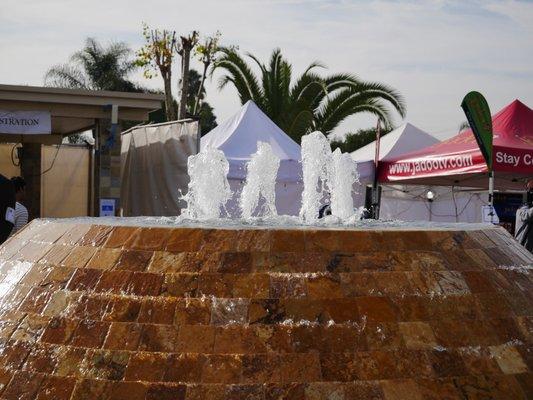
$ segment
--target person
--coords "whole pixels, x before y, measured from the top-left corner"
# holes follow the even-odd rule
[[[515,237],[520,244],[533,253],[533,179],[527,183],[526,202],[523,206],[518,209],[516,214]]]
[[[19,176],[10,178],[15,190],[16,203],[15,205],[14,226],[11,235],[15,234],[18,231],[25,225],[28,223],[28,211],[26,207],[22,204],[25,198],[25,188],[26,184],[24,179]]]
[[[0,244],[6,241],[10,234],[13,228],[15,220],[15,192],[13,184],[11,180],[1,174],[0,175]]]
[[[324,204],[319,210],[319,214],[318,218],[321,219],[327,216],[333,215],[332,214],[331,207],[329,203]]]

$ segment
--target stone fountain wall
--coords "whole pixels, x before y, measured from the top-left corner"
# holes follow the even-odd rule
[[[533,260],[502,228],[429,231],[418,230],[200,229],[112,226],[36,221],[0,248],[0,398],[8,400],[124,399],[129,400],[272,399],[520,399],[533,398],[532,368],[533,286],[530,271]]]

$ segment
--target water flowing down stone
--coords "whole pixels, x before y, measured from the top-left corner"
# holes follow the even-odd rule
[[[306,222],[312,222],[318,220],[318,211],[325,196],[327,196],[327,185],[330,175],[332,154],[330,144],[326,137],[320,132],[316,131],[302,137],[301,147],[302,157],[303,182],[304,188],[302,195],[302,204],[300,212],[300,218]]]
[[[354,184],[359,182],[356,164],[349,153],[343,153],[337,148],[332,155],[332,165],[330,179],[328,185],[330,189],[331,199],[331,207],[332,215],[344,220],[350,218],[355,214],[354,205],[352,194],[354,189]]]
[[[279,158],[273,152],[269,143],[259,142],[257,152],[253,154],[251,159],[247,166],[247,175],[246,182],[241,194],[240,205],[243,219],[249,219],[256,214],[256,216],[271,217],[275,217],[277,213],[275,202],[276,191],[276,180],[280,162]],[[262,199],[263,201],[261,209],[257,211],[259,205]]]
[[[188,186],[188,192],[183,198],[187,203],[187,209],[184,210],[184,215],[189,218],[196,219],[209,219],[220,218],[226,202],[231,198],[231,190],[227,177],[229,170],[229,164],[223,152],[217,149],[208,147],[197,154],[188,158],[188,172],[190,179]]]

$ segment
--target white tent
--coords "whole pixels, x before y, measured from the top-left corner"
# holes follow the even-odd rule
[[[380,160],[385,160],[392,158],[420,149],[424,148],[439,142],[439,140],[409,123],[405,123],[380,139]],[[374,176],[375,140],[365,146],[351,153],[352,158],[357,162],[360,180],[363,185],[373,181]]]
[[[281,161],[277,179],[276,192],[276,205],[278,214],[297,215],[300,209],[302,188],[301,177],[301,155],[300,146],[287,135],[259,109],[254,102],[248,101],[236,114],[202,137],[200,149],[208,147],[213,147],[223,151],[230,164],[228,178],[234,196],[227,208],[232,216],[239,216],[238,203],[241,191],[246,178],[246,164],[257,150],[257,142],[265,142],[270,144],[273,151]]]
[[[483,201],[478,192],[452,192],[452,188],[409,185],[382,185],[382,192],[380,212],[380,218],[385,219],[416,220],[423,220],[447,222],[479,222],[481,218],[481,208]],[[388,134],[382,137],[380,143],[380,160],[394,159],[404,154],[430,146],[438,142],[438,139],[409,123],[405,123]],[[358,164],[358,171],[362,187],[372,183],[374,176],[375,141],[351,153],[352,157]],[[356,206],[364,206],[364,188],[355,197]],[[429,189],[436,195],[434,201],[429,202],[425,195]]]

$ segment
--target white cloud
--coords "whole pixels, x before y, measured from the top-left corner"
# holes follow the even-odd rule
[[[137,49],[141,44],[141,21],[157,26],[175,28],[179,33],[197,29],[207,34],[221,29],[225,43],[238,45],[242,51],[250,51],[265,60],[274,47],[280,47],[299,72],[313,60],[321,60],[327,64],[330,72],[352,72],[364,79],[381,81],[398,89],[407,98],[408,121],[442,137],[453,133],[464,118],[459,107],[463,94],[473,89],[483,91],[494,113],[516,97],[533,106],[533,54],[530,47],[533,42],[533,3],[527,2],[497,0],[485,1],[302,1],[295,0],[261,1],[185,1],[153,0],[149,2],[118,0],[98,1],[58,0],[38,1],[2,0],[4,13],[0,16],[0,82],[40,85],[46,69],[54,64],[66,61],[69,55],[81,47],[86,36],[93,36],[103,41],[124,40]],[[213,82],[208,82],[208,97],[221,121],[235,112],[239,104],[233,90],[216,91],[216,75]],[[338,132],[374,125],[373,119],[364,116],[347,120]],[[148,85],[161,86],[158,79]]]

